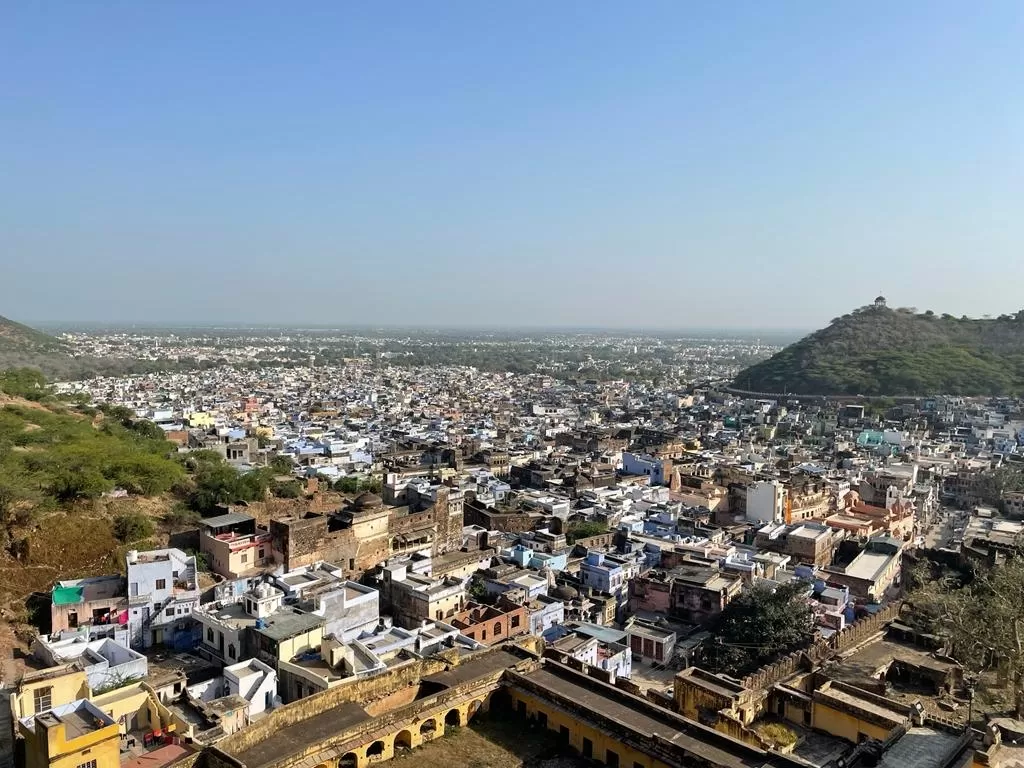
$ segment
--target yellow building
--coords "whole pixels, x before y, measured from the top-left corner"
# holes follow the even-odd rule
[[[209,428],[215,425],[215,420],[213,416],[206,412],[195,412],[187,416],[189,426],[197,428]]]
[[[89,697],[90,692],[86,673],[74,664],[60,666],[26,673],[21,679],[10,700],[12,715],[16,720],[27,718],[55,707],[59,707]]]
[[[897,727],[910,725],[910,718],[907,714],[897,711],[884,699],[833,681],[828,681],[813,693],[812,728],[857,744],[868,737],[884,741]]]
[[[25,768],[118,768],[120,761],[120,736],[118,724],[87,700],[80,700],[19,720],[19,732],[25,741],[24,758]]]

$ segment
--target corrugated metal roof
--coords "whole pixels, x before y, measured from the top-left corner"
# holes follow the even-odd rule
[[[230,513],[224,515],[208,518],[201,521],[201,525],[214,528],[227,526],[247,522],[255,519],[251,515],[240,513]]]

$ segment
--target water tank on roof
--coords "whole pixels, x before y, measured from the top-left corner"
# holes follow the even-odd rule
[[[128,551],[126,556],[128,564],[136,564],[138,561],[138,551],[133,549]]]

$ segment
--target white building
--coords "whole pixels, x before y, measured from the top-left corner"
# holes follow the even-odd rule
[[[785,509],[788,493],[786,488],[777,480],[756,482],[747,487],[746,516],[747,520],[762,525],[772,523],[781,523],[785,521]]]
[[[195,557],[187,555],[179,549],[171,548],[144,552],[132,550],[126,554],[129,597],[128,626],[132,648],[143,649],[160,644],[171,646],[180,643],[186,647],[191,647],[192,628],[191,611],[200,604]]]

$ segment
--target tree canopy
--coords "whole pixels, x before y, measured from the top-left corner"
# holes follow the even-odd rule
[[[716,642],[705,647],[702,665],[715,671],[737,674],[761,666],[790,651],[807,646],[813,637],[813,620],[811,611],[805,596],[807,585],[796,581],[774,587],[764,582],[757,583],[733,599],[718,617],[715,628]]]
[[[1024,567],[1024,558],[1015,557],[998,566],[976,569],[972,579],[962,586],[957,578],[950,576],[938,579],[914,579],[917,587],[910,598],[914,609],[910,614],[926,625],[922,628],[947,640],[949,654],[968,669],[978,674],[990,671],[1001,671],[1012,690],[1018,716],[1024,715]]]

